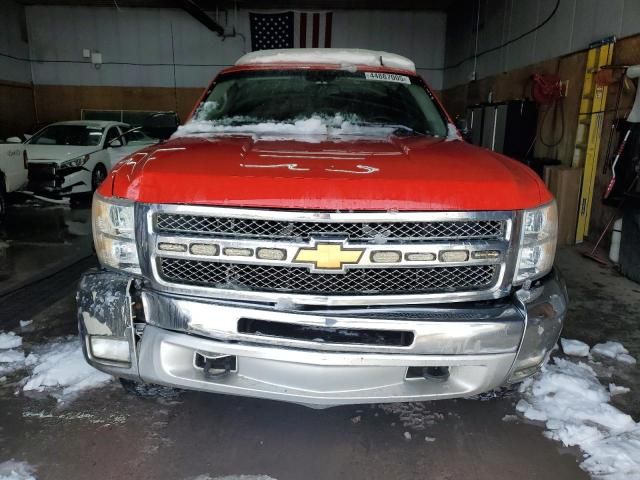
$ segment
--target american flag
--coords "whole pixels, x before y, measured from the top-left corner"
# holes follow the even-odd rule
[[[312,48],[322,47],[327,48],[331,47],[332,25],[332,12],[306,12],[289,11],[278,13],[250,13],[251,42],[253,51],[284,48]]]

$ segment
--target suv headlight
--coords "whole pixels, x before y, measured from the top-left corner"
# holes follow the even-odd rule
[[[61,163],[59,168],[64,169],[64,168],[81,167],[86,164],[90,157],[90,156],[91,155],[87,154],[82,156],[71,159]]]
[[[552,269],[556,250],[558,222],[556,201],[552,201],[544,206],[534,209],[524,211],[517,266],[514,278],[514,284],[521,284],[527,280],[533,280],[544,276]]]
[[[96,193],[93,198],[92,209],[92,222],[94,243],[99,261],[104,266],[139,274],[141,273],[135,239],[134,203],[130,201],[117,199],[105,199]]]

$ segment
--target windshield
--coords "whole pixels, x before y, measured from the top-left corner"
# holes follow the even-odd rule
[[[158,139],[152,137],[146,134],[140,130],[131,130],[126,132],[125,137],[127,145],[144,145],[157,143]]]
[[[287,124],[306,125],[306,119],[322,120],[329,126],[343,126],[345,121],[350,125],[390,127],[394,133],[423,134],[443,137],[447,135],[447,125],[434,100],[417,78],[402,75],[368,72],[354,72],[339,70],[285,70],[279,71],[259,71],[228,74],[221,77],[195,112],[193,123],[207,123],[216,127],[216,131],[224,131],[224,127],[249,126],[259,124]],[[192,128],[191,133],[198,131]]]
[[[59,145],[82,146],[97,146],[100,144],[104,129],[99,127],[93,127],[81,125],[52,125],[47,127],[32,137],[28,142],[29,144],[44,145]]]

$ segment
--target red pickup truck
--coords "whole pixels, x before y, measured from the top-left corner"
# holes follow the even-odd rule
[[[556,245],[557,215],[554,199],[537,176],[521,163],[464,142],[441,105],[407,59],[390,53],[361,50],[309,49],[253,52],[219,74],[204,93],[187,122],[167,141],[146,148],[120,161],[96,192],[92,209],[94,241],[101,268],[85,273],[77,293],[79,330],[88,363],[123,380],[220,393],[253,396],[324,407],[341,404],[427,400],[468,396],[520,381],[536,372],[558,340],[567,307],[566,287],[553,266]]]

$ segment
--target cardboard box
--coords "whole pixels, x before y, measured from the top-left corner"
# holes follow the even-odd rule
[[[571,245],[575,244],[578,210],[580,198],[580,192],[582,181],[582,168],[574,168],[563,166],[546,166],[544,169],[544,181],[548,188],[555,197],[558,205],[558,221],[559,225],[558,240],[558,245]]]

